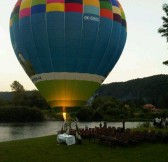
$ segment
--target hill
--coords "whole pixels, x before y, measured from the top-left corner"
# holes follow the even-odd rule
[[[0,92],[0,99],[5,100],[11,100],[13,96],[13,93],[11,92]]]
[[[120,100],[125,101],[134,101],[138,102],[142,104],[149,103],[151,103],[158,107],[167,107],[168,109],[168,75],[154,75],[156,76],[145,77],[147,78],[136,79],[125,82],[119,82],[107,84],[102,85],[98,91],[96,92],[101,96],[112,96]]]

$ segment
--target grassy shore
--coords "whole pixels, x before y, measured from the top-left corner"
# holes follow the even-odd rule
[[[167,155],[168,145],[166,144],[142,144],[138,146],[134,146],[125,148],[120,147],[114,148],[107,147],[84,140],[82,145],[77,145],[67,146],[63,144],[57,144],[56,139],[56,135],[51,136],[43,137],[38,138],[22,140],[6,142],[0,142],[0,162],[167,162],[168,160],[168,153]]]

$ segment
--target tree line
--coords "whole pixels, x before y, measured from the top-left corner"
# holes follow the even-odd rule
[[[113,83],[101,86],[99,90],[97,91],[95,96],[91,103],[88,104],[79,109],[79,110],[76,114],[80,121],[95,121],[106,120],[110,121],[115,120],[134,120],[151,119],[158,116],[164,116],[168,115],[168,75],[158,75],[141,79],[137,79],[130,81],[122,83]],[[13,91],[12,100],[6,101],[0,100],[0,110],[1,108],[0,116],[0,121],[34,121],[44,120],[44,115],[47,115],[51,119],[55,119],[62,120],[61,116],[55,110],[57,109],[50,109],[50,107],[37,90],[30,91],[26,91],[22,85],[19,82],[15,81],[11,84],[11,88]],[[143,109],[143,104],[152,104],[159,108],[163,110],[158,113],[153,113],[147,110]],[[35,113],[38,118],[31,117],[31,112],[33,116]],[[26,113],[29,117],[25,118]],[[32,109],[29,112],[28,109]],[[2,118],[1,116],[6,116]],[[21,113],[25,113],[24,115]]]
[[[11,86],[12,94],[12,99],[10,100],[6,100],[0,99],[0,122],[26,122],[39,121],[43,121],[44,119],[44,115],[42,111],[41,110],[45,109],[49,109],[49,107],[45,100],[43,98],[39,93],[37,90],[30,91],[26,91],[23,86],[18,81],[14,81],[10,86]]]

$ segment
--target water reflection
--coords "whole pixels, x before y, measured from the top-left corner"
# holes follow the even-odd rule
[[[47,122],[31,123],[0,123],[0,142],[4,141],[8,141],[22,139],[38,137],[56,134],[58,130],[59,131],[60,130],[64,123],[63,121],[51,121]],[[80,122],[79,125],[80,128],[84,128],[86,126],[93,128],[96,126],[98,127],[99,126],[99,122]],[[126,122],[125,125],[126,128],[134,128],[142,122]],[[109,122],[108,121],[107,126],[122,127],[122,123],[120,122]]]

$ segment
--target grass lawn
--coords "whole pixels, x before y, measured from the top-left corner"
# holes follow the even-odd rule
[[[82,145],[77,145],[67,146],[63,144],[57,144],[56,139],[56,135],[51,136],[43,137],[38,138],[22,140],[6,142],[0,142],[0,162],[168,162],[168,144],[142,144],[138,146],[135,146],[124,148],[119,147],[115,148],[111,148],[107,146],[103,146],[98,144],[84,140]]]

